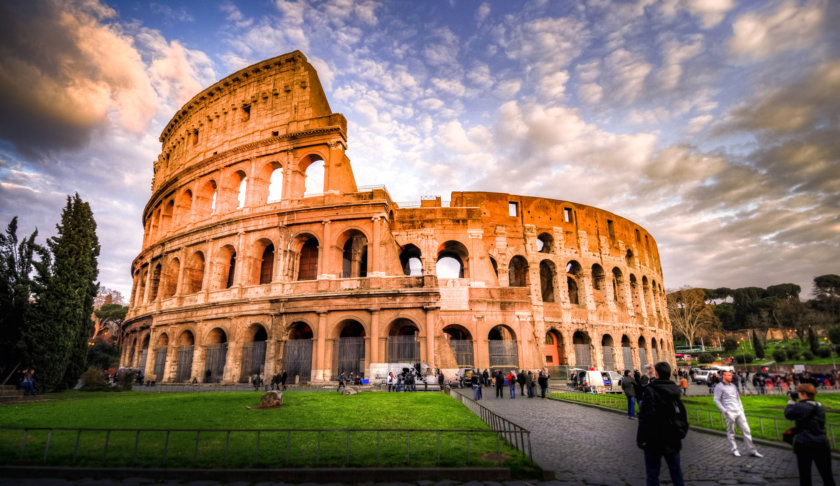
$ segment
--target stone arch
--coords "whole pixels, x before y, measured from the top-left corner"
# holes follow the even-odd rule
[[[314,339],[314,334],[311,325],[304,321],[295,321],[290,324],[287,329],[287,338],[284,343],[283,356],[283,372],[287,373],[287,378],[291,383],[302,382],[307,382],[311,381],[312,355]]]
[[[216,181],[213,179],[202,182],[196,194],[196,199],[195,203],[197,216],[202,217],[206,217],[216,212],[218,202],[218,187]]]
[[[392,321],[388,327],[387,350],[387,362],[392,363],[416,363],[420,362],[420,343],[419,338],[420,330],[418,325],[411,320],[406,318],[399,318]]]
[[[255,260],[252,271],[252,275],[250,279],[250,283],[260,285],[273,283],[274,277],[275,251],[275,247],[272,241],[267,238],[261,238],[255,242],[253,249],[253,253]]]
[[[177,219],[177,225],[181,226],[189,224],[191,221],[191,215],[193,199],[193,195],[191,189],[184,189],[178,198],[178,202],[176,207]]]
[[[314,236],[308,233],[304,233],[296,236],[295,240],[297,247],[297,275],[295,279],[299,281],[308,280],[316,280],[318,275],[319,245],[318,239]]]
[[[365,233],[357,229],[350,229],[343,232],[339,237],[337,243],[337,247],[342,249],[342,278],[358,278],[367,276],[368,264],[368,239]]]
[[[259,169],[252,184],[255,197],[255,200],[261,203],[273,203],[282,200],[283,196],[283,184],[284,168],[279,162],[273,161],[265,164]]]
[[[205,258],[202,251],[195,251],[187,261],[187,263],[184,269],[184,294],[192,294],[203,290],[203,283],[205,268]]]
[[[593,365],[592,360],[592,352],[591,354],[592,342],[590,336],[586,331],[578,330],[573,335],[573,344],[575,351],[575,366],[587,369]]]
[[[337,337],[334,342],[333,363],[333,369],[334,379],[343,373],[356,375],[360,376],[364,374],[366,354],[365,349],[365,338],[368,334],[364,326],[360,321],[350,318],[340,321],[334,328],[334,333]]]
[[[180,259],[174,256],[167,264],[165,273],[163,279],[163,285],[162,298],[164,299],[172,297],[176,295],[178,290],[178,281],[181,269]]]
[[[649,363],[647,352],[646,348],[647,348],[645,339],[642,335],[638,339],[638,348],[640,369],[644,372],[645,365]]]
[[[164,235],[169,233],[173,231],[174,222],[173,217],[175,213],[175,199],[169,199],[163,206],[161,215],[160,230],[160,235]]]
[[[509,287],[529,287],[529,268],[527,260],[523,257],[519,255],[514,255],[510,261],[508,273],[509,273]]]
[[[400,261],[404,274],[408,276],[422,276],[423,272],[422,255],[420,249],[416,246],[412,244],[408,244],[401,248],[400,257]]]
[[[649,322],[653,323],[654,316],[653,307],[653,300],[652,296],[651,289],[647,276],[642,276],[642,292],[645,304],[647,314],[649,318]]]
[[[161,263],[159,262],[154,264],[150,285],[151,285],[150,292],[150,302],[153,302],[157,300],[160,288],[162,269]]]
[[[584,301],[581,294],[582,271],[582,267],[577,261],[571,260],[566,264],[566,275],[569,303],[573,305],[582,305]]]
[[[146,370],[146,365],[148,358],[149,349],[150,343],[150,333],[147,331],[142,339],[140,340],[141,344],[139,351],[140,351],[140,355],[139,368],[141,373],[145,374]]]
[[[148,265],[144,265],[141,270],[139,279],[138,284],[138,293],[136,301],[140,304],[146,303],[146,293],[147,281],[149,269]]]
[[[326,168],[325,159],[319,155],[311,154],[304,157],[299,163],[299,170],[304,175],[303,192],[303,197],[321,194],[325,192],[326,174]]]
[[[228,345],[228,334],[220,327],[215,327],[207,333],[205,340],[205,367],[203,379],[205,383],[219,383],[224,377],[224,373],[227,359]]]
[[[633,268],[635,265],[635,258],[633,253],[632,250],[628,249],[625,254],[625,261],[628,268]]]
[[[519,369],[518,348],[516,336],[515,332],[508,326],[504,324],[495,325],[489,332],[488,337],[489,365],[491,369]]]
[[[555,263],[547,259],[540,262],[540,280],[541,294],[543,302],[555,302],[555,290],[556,268]]]
[[[623,363],[624,369],[630,371],[634,370],[633,358],[631,340],[626,334],[622,334],[621,343]]]
[[[497,279],[498,279],[498,264],[495,258],[491,256],[490,255],[489,259],[494,273]]]
[[[258,375],[264,378],[266,350],[268,335],[266,328],[261,323],[254,323],[244,330],[242,349],[239,383],[247,383],[251,376]]]
[[[469,278],[469,273],[468,262],[469,254],[466,246],[458,240],[449,240],[438,247],[437,255],[436,272],[439,279],[465,278]]]
[[[155,344],[155,355],[152,381],[158,381],[163,382],[165,378],[165,374],[167,355],[169,343],[169,336],[165,333],[161,333],[157,338]]]
[[[630,286],[632,303],[634,311],[637,314],[641,312],[641,303],[639,299],[639,292],[638,283],[635,275],[631,273],[629,278],[630,282]]]
[[[620,305],[626,306],[626,292],[623,274],[618,267],[614,267],[612,271],[612,284],[614,301]]]
[[[650,360],[651,364],[654,364],[660,360],[657,340],[654,338],[650,338],[650,354],[651,352]]]
[[[444,337],[455,359],[457,368],[473,368],[475,361],[474,355],[473,336],[467,328],[459,324],[449,324],[442,329]]]
[[[564,339],[561,333],[555,329],[549,329],[545,336],[543,350],[547,367],[549,368],[549,374],[557,376],[560,370],[560,366],[568,364],[567,357],[565,352]]]
[[[191,330],[183,330],[178,337],[177,364],[176,368],[175,381],[181,383],[185,383],[190,381],[192,376],[192,370],[194,354],[195,336]]]
[[[537,251],[541,253],[552,253],[554,249],[554,240],[552,236],[547,232],[543,232],[538,236],[536,244]]]
[[[237,254],[235,249],[232,245],[228,244],[221,247],[217,253],[213,289],[225,289],[233,286],[236,266],[237,262]]]
[[[615,371],[616,369],[614,358],[614,342],[612,337],[609,333],[602,336],[601,342],[603,370],[610,371]]]
[[[606,300],[606,284],[605,273],[600,264],[594,263],[591,268],[592,278],[593,296],[596,304],[603,304]]]

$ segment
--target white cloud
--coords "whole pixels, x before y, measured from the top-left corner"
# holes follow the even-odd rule
[[[483,23],[490,13],[491,9],[490,4],[486,2],[483,2],[476,11],[476,22],[479,24]]]
[[[825,15],[825,3],[818,1],[811,1],[800,7],[796,1],[789,0],[779,3],[775,10],[765,15],[749,12],[739,16],[733,24],[733,35],[730,41],[730,49],[737,56],[754,59],[762,59],[782,52],[803,50],[814,45],[821,37],[822,25]]]
[[[675,40],[667,41],[662,46],[664,62],[659,74],[659,78],[662,88],[667,89],[673,89],[678,85],[683,72],[682,62],[683,62],[696,56],[702,52],[704,47],[703,38],[701,35],[693,35],[687,43],[681,43]]]
[[[539,82],[539,88],[543,96],[548,99],[555,100],[562,100],[565,92],[565,84],[569,79],[569,74],[565,71],[560,71],[541,78]]]
[[[603,94],[603,88],[599,85],[595,83],[586,83],[581,85],[578,90],[578,95],[585,101],[589,103],[597,103],[601,101]]]
[[[608,55],[604,62],[606,71],[611,77],[609,81],[610,86],[611,98],[619,102],[632,102],[643,90],[645,79],[652,69],[652,65],[645,61],[643,54],[630,52],[624,49],[619,49]]]
[[[498,95],[503,99],[510,98],[514,96],[520,91],[522,83],[521,79],[507,79],[509,80],[500,81],[497,85],[495,90]]]
[[[687,10],[700,18],[702,28],[708,29],[716,26],[724,19],[726,15],[735,5],[733,0],[686,0],[686,6]]]

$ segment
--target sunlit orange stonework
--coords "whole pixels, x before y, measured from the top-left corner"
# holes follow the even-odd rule
[[[621,370],[659,359],[674,360],[656,241],[641,226],[607,211],[567,201],[486,192],[453,192],[448,203],[436,197],[413,204],[395,204],[384,187],[357,187],[347,156],[347,123],[343,115],[332,113],[314,68],[296,51],[246,67],[202,91],[177,112],[161,134],[162,152],[155,162],[152,195],[142,214],[145,231],[142,250],[132,264],[133,286],[130,309],[123,328],[122,366],[141,367],[147,378],[163,382],[243,382],[258,371],[264,378],[285,369],[294,381],[330,381],[341,371],[355,371],[376,382],[405,363],[421,362],[452,377],[457,368],[549,369],[556,376],[575,365]]]

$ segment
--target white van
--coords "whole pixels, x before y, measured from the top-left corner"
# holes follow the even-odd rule
[[[577,375],[577,389],[587,393],[605,393],[605,386],[602,372],[597,370],[592,370],[575,369],[571,370]]]

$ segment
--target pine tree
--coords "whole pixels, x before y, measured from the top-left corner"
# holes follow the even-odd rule
[[[753,330],[752,335],[752,340],[753,346],[755,353],[756,358],[763,359],[766,355],[764,347],[755,330]]]
[[[96,280],[98,273],[97,259],[100,251],[96,230],[96,226],[90,206],[77,195],[67,198],[67,203],[62,213],[57,235],[46,242],[52,255],[52,261],[36,306],[36,316],[26,337],[27,349],[36,370],[36,376],[48,390],[73,387],[84,370],[89,337],[93,327],[91,316],[93,312],[93,302],[99,286]]]

